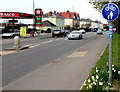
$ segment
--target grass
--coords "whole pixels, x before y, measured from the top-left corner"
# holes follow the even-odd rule
[[[112,77],[113,77],[112,81],[112,85],[109,85],[108,77],[109,77],[108,69],[109,61],[109,46],[107,46],[107,48],[105,50],[103,54],[95,65],[95,67],[93,67],[87,80],[86,79],[86,83],[83,87],[82,90],[120,90],[120,74],[119,76],[118,71],[120,71],[120,35],[116,34],[113,34],[112,45],[113,45],[112,50],[112,58],[113,56],[112,60],[113,68],[112,74],[113,72]],[[102,83],[102,85],[99,85],[99,83]],[[97,74],[97,79],[95,79],[96,77]],[[92,79],[94,76],[94,80]],[[96,71],[97,69],[97,73]]]

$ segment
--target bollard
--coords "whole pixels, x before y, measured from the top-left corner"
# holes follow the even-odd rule
[[[20,37],[19,36],[15,36],[14,39],[14,48],[18,49],[19,47],[20,49]]]

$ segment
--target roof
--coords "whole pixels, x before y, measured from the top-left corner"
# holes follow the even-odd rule
[[[60,14],[53,12],[55,13],[52,12],[48,12],[50,13],[43,14],[43,17],[52,17],[59,18],[63,18]]]
[[[94,21],[88,18],[86,19],[82,18],[82,19],[79,20],[81,21],[92,22],[96,23],[100,23],[103,24],[101,22],[96,20],[97,21]]]
[[[42,22],[42,26],[56,26],[56,25],[47,20]]]
[[[80,19],[79,13],[74,12],[70,12],[69,11],[65,12],[60,12],[58,13],[66,19]]]
[[[94,21],[88,18],[87,19],[81,18],[83,19],[80,19],[81,21],[92,22]]]

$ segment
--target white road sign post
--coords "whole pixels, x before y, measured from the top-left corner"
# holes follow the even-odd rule
[[[102,10],[102,14],[105,19],[109,21],[110,21],[109,24],[109,81],[112,85],[112,41],[113,33],[113,29],[112,22],[110,22],[118,18],[119,13],[119,9],[118,6],[112,3],[111,2],[113,1],[109,0],[109,3],[104,6]]]

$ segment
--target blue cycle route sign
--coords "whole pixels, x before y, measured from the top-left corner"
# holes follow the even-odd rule
[[[108,3],[110,4],[107,4],[103,7],[102,12],[103,17],[107,20],[110,21],[112,21],[116,19],[117,17],[118,19],[119,13],[119,9],[117,5],[112,3]]]

